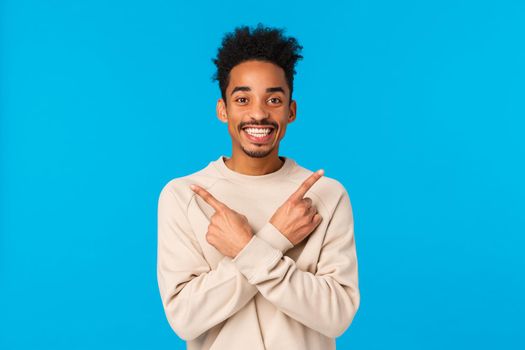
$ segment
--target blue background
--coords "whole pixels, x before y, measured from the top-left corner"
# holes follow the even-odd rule
[[[217,83],[210,81],[215,69],[211,61],[224,34],[240,24],[282,26],[304,46],[304,59],[298,63],[294,95],[298,103],[298,117],[281,144],[280,153],[313,170],[321,168],[344,184],[350,195],[354,212],[362,303],[354,322],[337,343],[340,349],[523,349],[525,304],[524,211],[525,106],[525,1],[442,1],[202,2],[193,5],[180,1],[9,1],[2,1],[0,49],[0,209],[0,349],[184,349],[186,344],[174,334],[164,316],[156,279],[156,214],[159,191],[168,180],[197,171],[222,154],[230,156],[231,146],[226,127],[215,117],[215,104],[219,94]]]

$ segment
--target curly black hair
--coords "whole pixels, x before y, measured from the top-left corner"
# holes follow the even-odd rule
[[[290,90],[290,104],[292,100],[293,82],[296,62],[304,57],[300,55],[302,47],[295,38],[283,36],[284,29],[267,27],[259,22],[256,28],[251,28],[247,26],[240,26],[235,28],[233,32],[225,34],[222,40],[222,44],[218,50],[217,57],[211,60],[217,67],[217,72],[213,75],[212,81],[218,80],[222,98],[226,104],[226,89],[229,83],[230,73],[231,69],[242,62],[249,60],[254,60],[267,61],[275,64],[279,66],[284,70],[286,79]]]

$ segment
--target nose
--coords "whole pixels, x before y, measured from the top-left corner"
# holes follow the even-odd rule
[[[266,107],[263,102],[259,103],[254,103],[250,111],[249,116],[253,118],[253,119],[260,120],[265,119],[269,117],[269,113]]]

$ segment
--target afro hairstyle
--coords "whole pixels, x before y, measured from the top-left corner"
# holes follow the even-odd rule
[[[283,35],[284,29],[267,27],[259,22],[256,28],[251,28],[247,26],[236,27],[233,32],[227,33],[223,37],[221,46],[218,50],[217,57],[212,60],[218,69],[212,78],[212,81],[218,80],[222,98],[226,104],[226,89],[229,83],[230,71],[237,65],[245,61],[252,60],[257,60],[271,62],[281,67],[284,71],[290,92],[290,104],[292,100],[293,82],[295,72],[295,66],[298,60],[304,58],[300,54],[302,47],[294,37],[288,37]]]

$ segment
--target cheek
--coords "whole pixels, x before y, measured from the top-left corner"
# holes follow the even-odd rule
[[[278,121],[279,129],[279,138],[283,138],[282,137],[286,131],[288,123],[287,119],[283,119],[283,120]]]
[[[240,132],[238,128],[238,124],[229,121],[228,126],[228,131],[231,137],[236,138],[240,138]]]
[[[280,141],[283,138],[286,132],[286,124],[281,124],[280,127],[278,138]]]

